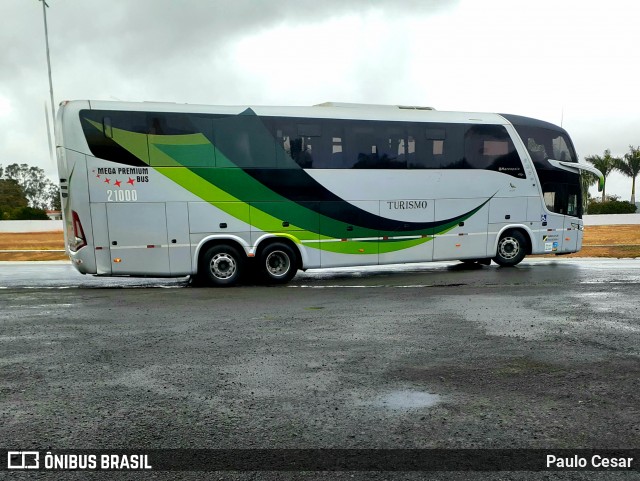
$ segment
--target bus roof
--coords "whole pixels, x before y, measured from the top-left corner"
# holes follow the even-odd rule
[[[253,105],[225,106],[186,104],[163,102],[133,102],[90,100],[65,102],[65,106],[76,102],[89,103],[91,109],[100,110],[195,113],[236,115],[250,109],[259,116],[276,116],[310,118],[324,118],[354,120],[358,119],[365,120],[424,122],[470,123],[507,124],[511,123],[511,118],[495,113],[440,111],[427,107],[389,105],[355,104],[330,102],[312,106],[267,106]],[[512,116],[519,119],[523,117]]]

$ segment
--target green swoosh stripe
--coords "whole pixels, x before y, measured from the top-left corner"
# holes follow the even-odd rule
[[[402,232],[402,236],[426,236],[416,239],[380,239],[377,246],[372,241],[356,241],[330,243],[310,242],[331,239],[375,238],[398,235],[398,231],[381,231],[352,224],[352,230],[347,231],[347,224],[316,212],[309,206],[289,200],[269,189],[234,164],[202,134],[166,135],[150,135],[112,128],[113,140],[145,163],[150,165],[150,152],[163,166],[154,169],[184,188],[232,216],[265,232],[283,232],[282,225],[284,220],[290,224],[286,231],[295,231],[295,239],[306,241],[305,245],[332,252],[360,254],[383,253],[409,248],[430,241],[434,235],[445,233],[480,210],[490,199],[470,211],[430,229]],[[204,160],[215,156],[217,168],[204,168]],[[102,130],[102,124],[85,118],[95,129]],[[198,162],[203,162],[202,167],[198,167]],[[185,167],[178,170],[172,167]]]

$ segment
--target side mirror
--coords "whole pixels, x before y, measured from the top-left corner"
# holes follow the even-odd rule
[[[602,173],[596,168],[588,164],[573,162],[560,161],[553,159],[547,159],[550,164],[555,167],[566,170],[570,172],[578,173],[582,170],[587,171],[592,173],[598,177],[598,191],[601,192],[603,191],[605,183],[605,179]]]

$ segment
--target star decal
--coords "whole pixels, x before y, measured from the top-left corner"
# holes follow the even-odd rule
[[[120,187],[121,187],[121,182],[120,180],[116,180],[114,183],[115,186]]]
[[[110,179],[109,178],[105,178],[104,182],[106,183],[110,183]]]
[[[135,182],[133,178],[129,177],[129,181],[128,179],[127,184],[129,184],[134,185],[134,181]]]

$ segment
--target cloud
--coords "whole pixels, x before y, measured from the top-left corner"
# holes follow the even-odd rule
[[[171,0],[82,0],[47,0],[55,101],[76,98],[167,101],[212,104],[258,104],[305,105],[325,101],[427,105],[443,110],[494,111],[525,115],[557,123],[563,122],[582,157],[609,149],[621,156],[631,144],[640,144],[638,118],[634,102],[639,67],[634,64],[640,32],[634,25],[640,6],[623,0],[597,2],[541,0],[524,5],[507,0],[325,0],[231,1]],[[0,69],[3,73],[0,106],[0,163],[25,162],[45,167],[53,178],[56,170],[49,162],[43,104],[49,101],[41,3],[34,0],[4,0],[0,3],[1,31]],[[626,195],[628,181],[621,180],[621,193]]]
[[[8,98],[1,95],[0,96],[0,117],[5,117],[11,114],[12,110],[11,102]]]

